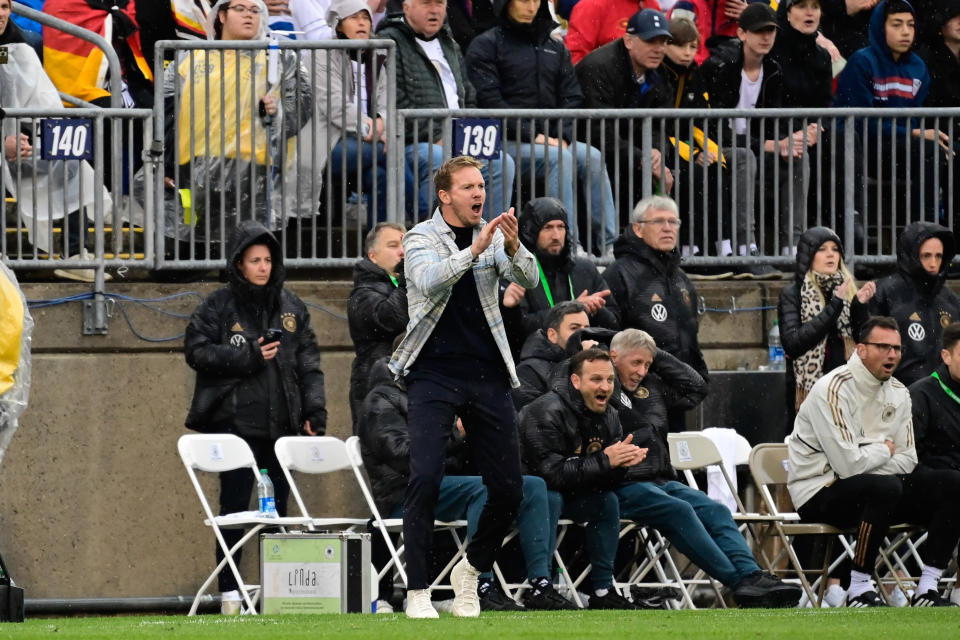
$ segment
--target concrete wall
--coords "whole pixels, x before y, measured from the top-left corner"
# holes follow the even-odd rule
[[[192,392],[193,374],[183,361],[180,341],[153,343],[135,337],[119,308],[114,308],[108,336],[81,336],[82,308],[78,302],[35,310],[34,363],[31,401],[0,468],[0,550],[14,578],[27,589],[27,598],[161,596],[194,593],[213,564],[213,538],[202,524],[200,508],[175,449]],[[313,324],[324,352],[330,435],[346,438],[350,431],[347,399],[352,348],[344,318],[348,283],[295,282],[290,285],[307,303],[324,306],[331,314],[312,308]],[[746,361],[755,365],[765,360],[765,337],[776,311],[737,313],[707,313],[701,319],[701,338],[711,368],[735,368]],[[305,483],[308,506],[318,515],[366,516],[366,509],[350,475]],[[731,307],[731,296],[740,308],[774,303],[783,283],[761,284],[702,283],[697,287],[708,307]],[[182,332],[187,320],[164,315],[132,303],[123,303],[133,327],[146,337],[174,336]],[[141,298],[156,298],[186,291],[211,292],[217,284],[167,285],[112,283],[109,291]],[[49,299],[88,291],[87,287],[58,284],[24,284],[27,299]],[[154,305],[167,311],[189,314],[199,301],[195,296]],[[251,579],[255,552],[247,556]]]

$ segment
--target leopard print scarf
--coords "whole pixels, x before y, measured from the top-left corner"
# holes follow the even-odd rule
[[[827,300],[834,294],[835,289],[841,285],[845,277],[842,271],[832,274],[825,275],[809,271],[802,284],[800,294],[800,314],[802,323],[808,322],[821,313]],[[816,381],[822,377],[826,351],[826,336],[812,348],[794,360],[792,364],[796,382],[795,411],[799,408]],[[852,353],[855,345],[850,320],[850,300],[845,300],[836,327],[843,339],[846,360]]]

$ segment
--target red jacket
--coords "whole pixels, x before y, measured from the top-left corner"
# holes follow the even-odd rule
[[[659,0],[579,0],[571,12],[568,31],[565,42],[571,53],[572,60],[575,65],[588,53],[622,36],[625,32],[627,20],[639,10],[649,8],[660,10]]]

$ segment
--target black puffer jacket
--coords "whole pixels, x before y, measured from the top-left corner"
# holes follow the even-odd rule
[[[907,226],[898,238],[897,273],[878,281],[876,293],[865,306],[854,299],[851,310],[851,318],[856,336],[864,322],[872,315],[892,316],[899,324],[903,348],[902,360],[893,375],[907,386],[933,372],[941,362],[940,354],[943,328],[960,319],[960,299],[945,284],[950,262],[956,254],[956,246],[952,231],[936,223],[916,222]],[[919,248],[929,238],[939,238],[944,246],[943,261],[938,275],[927,274],[919,260]]]
[[[407,393],[397,386],[387,366],[389,358],[385,357],[374,362],[370,370],[370,390],[363,403],[363,414],[359,427],[362,459],[371,483],[372,494],[382,517],[389,517],[396,506],[402,503],[409,477],[409,457],[408,404]],[[464,442],[454,426],[448,446],[445,471],[449,476],[462,472],[462,459],[464,455]]]
[[[357,423],[360,417],[362,403],[370,387],[368,378],[371,365],[376,360],[391,353],[394,339],[405,330],[408,317],[406,292],[402,264],[397,268],[400,274],[396,287],[386,271],[365,257],[354,267],[354,286],[348,299],[347,312],[350,335],[355,348],[355,358],[352,365],[350,384],[350,405],[353,422],[353,433],[357,434]]]
[[[281,248],[274,236],[260,222],[244,221],[237,228],[232,239],[227,268],[229,284],[210,295],[194,312],[187,327],[184,342],[185,360],[197,373],[194,395],[186,423],[188,428],[206,432],[227,431],[245,437],[272,439],[302,433],[304,422],[309,419],[312,431],[325,433],[327,414],[325,407],[324,377],[320,362],[320,353],[306,305],[294,294],[283,287],[285,273]],[[272,260],[271,277],[266,285],[257,286],[245,279],[236,264],[247,248],[255,244],[266,244],[270,249]],[[277,357],[270,361],[263,360],[258,341],[270,327],[283,329]]]
[[[718,47],[710,57],[700,67],[701,75],[705,79],[711,108],[736,108],[740,97],[741,74],[743,67],[743,53],[740,41],[731,41]],[[755,108],[778,108],[784,106],[783,97],[783,74],[778,63],[768,54],[762,61],[763,77]],[[755,153],[760,150],[764,140],[773,139],[778,132],[775,126],[775,119],[752,118],[750,122],[750,142]],[[787,134],[781,125],[779,133],[781,138]]]
[[[802,323],[800,296],[803,282],[811,267],[815,254],[826,241],[834,241],[843,254],[843,245],[834,231],[826,227],[814,227],[804,232],[798,241],[794,282],[781,291],[778,306],[778,324],[786,361],[786,403],[791,422],[795,412],[796,381],[792,361],[816,346],[822,339],[827,338],[825,358],[821,376],[846,362],[843,338],[837,328],[837,321],[843,309],[843,300],[829,292],[824,292],[825,303],[822,311],[806,323]]]
[[[608,289],[607,283],[591,261],[574,257],[569,235],[565,239],[563,249],[557,257],[536,249],[539,232],[549,222],[555,220],[567,222],[567,212],[559,200],[549,197],[540,197],[527,202],[523,207],[519,220],[519,237],[524,246],[533,250],[543,271],[543,277],[535,289],[527,290],[519,306],[523,316],[523,327],[525,336],[529,336],[542,327],[544,316],[551,307],[544,288],[544,277],[550,289],[554,304],[564,301],[573,300],[584,291],[591,294]],[[619,311],[615,298],[612,294],[606,297],[606,305],[590,317],[591,326],[600,326],[612,329],[619,329]]]
[[[960,470],[960,414],[956,401],[947,394],[941,386],[941,382],[952,391],[954,395],[960,396],[960,384],[952,378],[946,365],[942,363],[936,370],[940,381],[930,376],[926,376],[913,383],[909,388],[912,402],[913,425],[919,463],[938,469],[947,469]]]
[[[783,83],[783,104],[792,108],[824,108],[832,105],[832,65],[830,54],[816,43],[816,34],[807,35],[800,32],[791,26],[787,17],[786,3],[780,3],[777,14],[778,21],[780,28],[769,56],[778,62],[781,68]]]
[[[668,253],[656,251],[634,233],[631,227],[627,227],[614,245],[615,262],[605,272],[604,276],[618,302],[622,327],[643,329],[652,336],[658,346],[693,367],[707,381],[708,370],[698,343],[697,293],[688,277],[680,268],[680,253],[675,249]]]
[[[494,11],[499,20],[498,25],[474,38],[465,56],[469,77],[476,90],[478,106],[482,108],[552,109],[581,107],[583,97],[573,69],[570,53],[562,42],[551,37],[550,33],[557,25],[552,19],[546,2],[542,2],[532,24],[516,23],[507,14],[508,0],[494,0]],[[513,141],[518,134],[521,141],[530,141],[538,134],[562,138],[569,142],[573,140],[572,120],[568,118],[562,131],[557,129],[557,121],[549,122],[549,129],[542,120],[516,122],[515,119],[507,119],[506,135]]]
[[[405,22],[402,15],[393,15],[385,18],[378,26],[376,33],[377,38],[392,39],[396,44],[396,108],[401,109],[449,109],[440,75],[426,54],[416,41],[417,35]],[[436,35],[456,81],[460,109],[477,107],[474,89],[469,82],[460,49],[446,24]],[[416,142],[436,142],[441,136],[442,132],[435,123],[432,129],[424,122],[420,122],[417,138],[414,137],[416,119],[411,118],[406,121],[405,144],[412,144]]]
[[[528,405],[521,411],[518,422],[525,466],[530,473],[544,478],[549,489],[565,493],[615,488],[623,482],[625,469],[611,467],[603,449],[623,437],[617,412],[611,405],[601,415],[587,410],[579,391],[571,385],[568,370],[550,392]]]
[[[519,360],[516,365],[517,375],[520,381],[520,387],[512,390],[514,405],[518,411],[550,390],[553,370],[557,364],[567,358],[566,351],[562,348],[548,339],[544,330],[540,329],[529,336],[523,346]]]
[[[669,430],[667,411],[672,408],[687,410],[696,407],[706,397],[708,389],[706,382],[695,370],[668,353],[658,349],[650,369],[640,385],[635,390],[629,390],[622,386],[612,399],[612,404],[618,412],[624,435],[633,434],[632,444],[648,449],[645,459],[639,464],[629,468],[626,477],[627,481],[664,481],[677,479],[670,461],[667,437]]]

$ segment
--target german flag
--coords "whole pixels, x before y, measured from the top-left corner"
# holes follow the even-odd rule
[[[106,84],[108,66],[103,52],[93,44],[45,25],[43,30],[44,52],[44,69],[57,88],[61,91],[86,101],[91,101],[111,95]],[[104,3],[93,0],[46,0],[44,12],[96,33],[115,45],[125,43],[131,52],[136,69],[125,69],[124,73],[139,72],[147,81],[153,81],[152,73],[143,55],[138,30],[134,29],[125,37],[118,35],[124,32],[122,25],[115,25],[115,19],[108,7],[115,6],[136,25],[136,14],[133,0]]]

